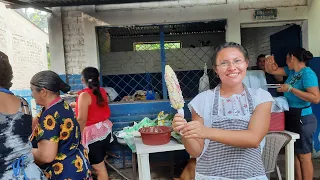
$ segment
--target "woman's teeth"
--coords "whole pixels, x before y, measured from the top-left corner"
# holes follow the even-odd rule
[[[240,74],[238,73],[231,73],[233,74],[229,74],[226,76],[234,77]]]

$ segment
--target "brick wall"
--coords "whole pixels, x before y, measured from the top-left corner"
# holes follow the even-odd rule
[[[85,66],[85,62],[84,55],[85,57],[84,40],[84,36],[83,17],[83,13],[79,11],[69,11],[67,12],[62,12],[62,20],[64,48],[65,55],[66,69],[66,73],[69,74],[80,74],[82,70]]]
[[[63,41],[65,62],[66,68],[66,80],[71,86],[71,90],[78,90],[83,88],[83,84],[81,82],[81,72],[85,67],[90,66],[94,66],[92,62],[96,59],[92,57],[92,53],[98,51],[92,47],[87,47],[85,46],[93,42],[84,42],[87,41],[92,41],[92,38],[96,38],[95,29],[95,25],[103,25],[103,23],[96,19],[88,15],[81,11],[67,11],[62,9],[61,17],[62,27]],[[110,38],[108,38],[103,40],[106,45],[103,53],[106,53],[110,51]]]
[[[270,36],[285,29],[289,27],[291,25],[288,25],[284,26],[267,27],[251,28],[242,28],[241,33],[242,45],[248,49],[250,61],[250,66],[254,66],[255,65],[257,56],[261,54],[269,54],[271,53],[270,42]]]

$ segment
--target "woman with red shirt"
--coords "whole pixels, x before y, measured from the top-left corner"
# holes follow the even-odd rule
[[[86,67],[82,72],[82,82],[88,87],[78,93],[78,98],[76,102],[76,113],[77,119],[79,123],[82,134],[82,143],[89,151],[89,160],[98,177],[98,180],[108,180],[108,175],[107,170],[104,162],[104,158],[106,153],[108,144],[112,141],[112,122],[108,119],[110,116],[110,109],[108,103],[108,99],[106,91],[102,88],[100,88],[100,77],[99,72],[96,68],[90,67]]]

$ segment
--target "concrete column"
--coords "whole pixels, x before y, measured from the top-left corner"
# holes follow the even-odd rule
[[[235,42],[241,44],[241,32],[240,21],[238,19],[234,18],[235,19],[231,18],[229,18],[227,19],[226,36],[226,41],[229,42]]]
[[[241,32],[240,21],[241,23],[240,15],[239,4],[239,0],[228,0],[228,5],[229,5],[227,9],[228,15],[227,19],[226,34],[226,41],[229,42],[235,42],[241,44]]]
[[[52,8],[52,13],[48,20],[49,38],[49,45],[51,56],[51,70],[65,77],[66,73],[65,61],[64,52],[63,35],[61,17],[61,8],[59,7],[56,7]]]

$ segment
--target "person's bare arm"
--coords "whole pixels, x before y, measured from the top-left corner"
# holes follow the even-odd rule
[[[306,92],[305,92],[295,88],[292,88],[291,92],[301,99],[305,101],[310,102],[314,104],[318,104],[320,102],[319,87],[312,87],[305,89],[308,91]]]
[[[34,148],[32,149],[32,153],[34,157],[36,164],[41,165],[48,163],[49,163],[53,162],[57,154],[58,150],[58,144],[57,142],[53,142],[48,140],[42,140],[38,142],[38,148]]]
[[[89,106],[91,103],[91,98],[89,94],[85,92],[84,92],[80,94],[78,100],[78,115],[77,119],[79,123],[81,132],[82,132],[85,127],[87,120],[88,114],[88,110]]]
[[[256,108],[250,120],[249,125],[247,130],[226,130],[206,127],[199,121],[190,122],[182,131],[185,138],[189,139],[195,138],[208,139],[231,146],[243,148],[257,148],[267,133],[268,132],[271,114],[271,108],[272,102],[264,102],[266,103],[259,104]]]
[[[277,76],[287,76],[287,75],[283,67],[278,67],[278,66],[274,59],[274,56],[270,56],[266,58],[265,65],[265,69],[267,73]]]

